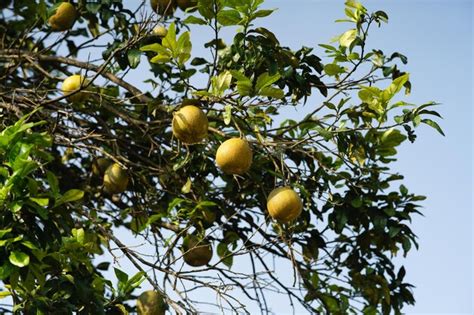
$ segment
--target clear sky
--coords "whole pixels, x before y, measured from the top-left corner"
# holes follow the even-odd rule
[[[370,11],[380,9],[386,11],[390,18],[389,24],[369,35],[369,46],[388,52],[399,51],[408,57],[409,62],[405,69],[410,73],[413,86],[412,94],[405,100],[419,104],[433,100],[443,104],[437,110],[445,117],[441,124],[446,134],[444,138],[428,126],[417,128],[418,139],[414,144],[406,143],[399,150],[399,160],[393,167],[406,177],[404,182],[410,190],[428,197],[424,204],[424,217],[417,217],[413,222],[413,229],[419,237],[420,251],[413,250],[406,259],[396,259],[407,268],[407,280],[415,285],[416,305],[405,309],[408,314],[473,314],[473,308],[473,215],[473,132],[472,128],[473,112],[473,67],[473,30],[472,26],[473,6],[471,1],[452,0],[438,1],[407,0],[391,1],[363,1]],[[283,45],[297,49],[303,45],[315,47],[347,29],[347,25],[334,23],[335,19],[343,17],[344,0],[267,0],[265,6],[280,9],[260,23],[275,32]],[[192,37],[196,53],[205,38],[205,33],[193,32]],[[281,301],[274,301],[278,315],[290,312],[290,306]],[[144,78],[143,71],[135,71],[131,78],[139,87]],[[296,112],[294,118],[301,118],[302,114]],[[317,50],[318,54],[323,54],[323,50]]]

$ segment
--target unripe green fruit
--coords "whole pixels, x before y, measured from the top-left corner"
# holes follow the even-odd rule
[[[180,9],[184,11],[189,8],[197,6],[198,2],[197,0],[176,0],[177,4]]]
[[[159,14],[163,15],[168,16],[173,14],[175,10],[177,5],[175,1],[176,0],[150,0],[151,8],[152,6],[153,10]]]
[[[102,157],[100,158],[94,159],[92,162],[92,173],[96,176],[103,176],[108,167],[112,164],[112,161],[111,160],[107,158]]]
[[[164,315],[168,307],[163,297],[159,292],[153,290],[149,290],[144,292],[138,297],[137,302],[137,311],[138,315]]]
[[[183,257],[185,262],[189,265],[195,267],[203,266],[209,263],[212,258],[213,252],[211,244],[207,240],[203,240],[199,239],[196,235],[189,235],[184,238],[183,243]]]
[[[121,193],[125,191],[128,185],[129,179],[128,175],[124,169],[122,169],[120,165],[115,163],[110,165],[105,172],[103,181],[105,190],[112,194]]]

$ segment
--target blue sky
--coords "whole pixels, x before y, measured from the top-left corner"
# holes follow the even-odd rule
[[[473,6],[471,1],[413,1],[374,1],[363,1],[370,11],[385,10],[390,16],[389,24],[373,31],[369,36],[369,47],[381,49],[386,53],[398,51],[408,56],[409,63],[404,69],[410,73],[413,86],[412,93],[406,100],[418,104],[433,100],[443,104],[437,110],[445,117],[441,124],[447,136],[443,137],[429,127],[417,128],[418,139],[414,144],[406,143],[399,150],[399,161],[394,164],[394,169],[405,175],[404,183],[412,191],[429,197],[424,203],[424,217],[417,217],[413,222],[413,229],[419,237],[420,249],[412,251],[406,259],[396,259],[397,263],[405,265],[407,272],[407,280],[415,285],[416,305],[405,309],[408,314],[472,314],[473,287],[473,245],[472,226],[473,164],[472,99],[473,84],[472,71],[472,26]],[[316,47],[320,43],[325,43],[348,28],[346,24],[334,23],[335,19],[343,17],[344,1],[324,0],[267,0],[265,6],[271,8],[279,8],[277,12],[260,23],[275,33],[283,45],[296,49],[302,46]],[[197,54],[205,52],[200,47],[208,37],[206,32],[193,31],[191,37],[193,41],[193,52]],[[287,302],[274,299],[273,303],[279,315],[291,311]],[[143,78],[143,71],[131,72],[129,79],[139,86],[148,87],[139,83]],[[303,118],[302,112],[292,112],[293,118]],[[323,55],[323,50],[317,50],[318,54]]]

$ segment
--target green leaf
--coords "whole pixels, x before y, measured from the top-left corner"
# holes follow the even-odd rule
[[[232,77],[231,73],[228,71],[226,71],[211,79],[212,83],[212,94],[216,96],[222,96],[224,93],[230,86],[231,81]]]
[[[141,53],[140,50],[136,49],[132,49],[127,52],[127,57],[131,68],[134,69],[139,65],[141,57]]]
[[[11,296],[11,292],[7,291],[0,291],[0,299],[3,299],[7,297]]]
[[[232,253],[228,248],[228,244],[224,243],[226,242],[222,242],[218,244],[217,249],[217,253],[218,255],[221,259],[224,264],[229,268],[231,268],[233,263],[233,258]]]
[[[257,11],[253,14],[252,15],[253,18],[260,18],[268,16],[272,14],[275,10],[271,10],[271,9],[269,10],[259,10]]]
[[[237,84],[237,89],[238,93],[242,96],[249,96],[253,95],[253,87],[251,82],[243,81],[238,81]]]
[[[264,96],[271,97],[277,99],[282,99],[284,96],[284,91],[278,88],[270,87],[263,87],[258,94]]]
[[[338,75],[345,72],[345,69],[342,67],[336,64],[328,64],[324,66],[324,70],[327,75],[332,76]]]
[[[12,272],[14,268],[12,264],[11,264],[7,261],[5,261],[3,265],[0,265],[0,280],[3,280],[7,278]]]
[[[330,140],[332,137],[332,133],[326,129],[318,126],[318,127],[315,128],[322,137],[326,140]]]
[[[201,15],[205,18],[209,20],[213,18],[214,16],[214,0],[199,0],[198,5],[198,10]]]
[[[217,20],[221,25],[226,26],[238,25],[242,18],[241,19],[240,13],[236,10],[221,10],[217,15]]]
[[[49,171],[47,171],[46,174],[47,177],[47,181],[49,185],[54,197],[58,197],[59,193],[59,182],[56,176],[53,172]]]
[[[355,29],[351,29],[343,33],[339,39],[339,44],[344,47],[349,47],[357,37],[357,30]]]
[[[176,27],[175,23],[171,23],[168,29],[167,35],[163,38],[162,42],[162,46],[169,49],[172,53],[172,55],[176,55],[177,46],[176,35]]]
[[[139,49],[142,51],[149,51],[154,52],[160,54],[169,54],[169,53],[168,49],[157,43],[153,43],[153,44],[143,46]]]
[[[121,284],[125,285],[128,280],[128,275],[124,272],[119,269],[114,267],[114,272],[119,282],[119,284]]]
[[[0,239],[4,237],[4,236],[12,231],[12,228],[10,228],[6,229],[0,230]]]
[[[127,289],[126,292],[132,292],[135,288],[139,287],[142,282],[146,279],[145,276],[145,272],[141,271],[134,275],[128,280],[126,285],[125,288]]]
[[[183,23],[186,24],[192,24],[205,25],[209,24],[203,19],[199,18],[195,16],[189,15],[191,16],[187,16],[186,19],[184,19]]]
[[[26,254],[22,252],[18,251],[12,251],[10,254],[9,259],[10,263],[16,266],[21,268],[24,267],[28,265],[30,261],[30,257]]]
[[[231,121],[232,117],[232,105],[227,105],[225,106],[224,117],[224,121],[225,125],[229,125]]]
[[[280,74],[276,73],[278,74],[271,75],[267,72],[263,73],[257,78],[257,81],[255,86],[255,90],[259,93],[261,89],[271,85],[280,79]]]
[[[149,60],[152,63],[167,63],[171,60],[171,56],[167,55],[158,55]]]
[[[441,127],[434,121],[430,119],[422,119],[421,122],[428,125],[429,126],[437,130],[441,135],[445,136],[445,135]]]
[[[85,232],[83,228],[78,228],[80,229],[72,229],[72,234],[77,242],[82,245],[84,245],[85,239]]]
[[[82,199],[84,195],[84,191],[77,189],[72,189],[68,191],[65,194],[57,200],[55,204],[56,207],[65,203],[70,202],[76,201]]]
[[[234,70],[231,70],[232,77],[237,80],[237,89],[240,95],[243,96],[249,96],[253,95],[253,88],[252,81],[248,78],[242,73],[238,71]]]
[[[398,130],[394,128],[392,128],[387,130],[382,134],[382,136],[380,140],[383,145],[386,146],[394,147],[399,145],[408,138],[404,135]]]
[[[190,192],[191,191],[191,187],[192,183],[190,178],[188,176],[186,183],[182,186],[181,191],[184,194],[186,194]]]
[[[390,85],[385,91],[384,89],[384,94],[383,96],[386,101],[390,100],[393,96],[399,92],[403,86],[409,79],[409,74],[407,73],[403,75],[393,80],[393,81]]]
[[[49,205],[49,198],[36,198],[30,197],[29,199],[39,205],[43,207],[45,207]]]
[[[330,45],[324,44],[320,44],[317,46],[319,46],[326,49],[327,52],[335,52],[339,50],[335,47]]]
[[[262,35],[273,42],[276,45],[274,46],[279,46],[280,44],[280,43],[274,33],[267,29],[262,27],[257,27],[256,29],[248,31],[250,32],[248,33],[254,32]]]
[[[37,250],[38,248],[37,246],[30,241],[26,240],[25,240],[21,242],[22,245],[28,248],[33,250]]]
[[[191,56],[192,44],[190,40],[190,33],[188,32],[184,32],[179,38],[177,42],[176,55],[178,63],[178,64],[183,65],[186,61],[190,59]]]
[[[46,0],[41,0],[38,5],[37,8],[39,16],[41,17],[43,21],[47,21],[48,20],[48,16],[47,7],[45,1]]]

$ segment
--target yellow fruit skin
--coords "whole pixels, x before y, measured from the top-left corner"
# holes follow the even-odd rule
[[[172,122],[172,129],[174,136],[180,140],[184,143],[189,144],[194,144],[200,142],[207,137],[208,127],[208,121],[207,117],[203,111],[197,107],[193,105],[189,105],[183,107],[175,113]]]
[[[109,159],[101,157],[101,158],[94,159],[92,162],[92,173],[97,176],[103,176],[108,167],[112,164],[112,161]]]
[[[252,163],[252,158],[253,156],[252,151],[247,141],[239,138],[234,138],[227,140],[219,146],[216,155],[216,163],[221,170],[225,173],[230,174],[243,174],[248,171]]]
[[[103,180],[104,186],[106,191],[113,194],[118,193],[124,192],[127,188],[129,179],[127,174],[125,170],[121,168],[119,164],[115,163],[110,165],[105,172]]]
[[[212,258],[213,252],[211,244],[205,240],[200,240],[197,236],[193,235],[187,235],[183,241],[183,257],[185,262],[189,265],[195,267],[203,266],[209,263]]]
[[[176,1],[174,0],[150,0],[150,3],[153,10],[158,13],[162,15],[172,15],[174,12],[176,8]]]
[[[198,2],[197,0],[176,0],[177,4],[180,9],[184,11],[189,8],[197,6]]]
[[[54,31],[63,31],[67,30],[71,28],[75,22],[77,14],[75,6],[68,2],[64,2],[59,5],[54,15],[49,18],[48,22]]]
[[[168,32],[166,28],[164,26],[160,25],[157,25],[153,30],[152,34],[154,35],[162,38],[166,36]]]
[[[271,217],[281,223],[287,223],[292,221],[296,219],[301,214],[303,206],[302,202],[298,194],[290,187],[280,187],[273,190],[269,195],[267,201],[267,209]]]
[[[61,89],[64,94],[66,94],[70,93],[79,89],[86,84],[87,84],[87,81],[83,76],[79,75],[72,75],[65,79],[63,82]],[[87,96],[86,93],[79,92],[72,95],[67,98],[72,102],[77,103],[83,102]]]
[[[137,311],[138,315],[164,315],[167,308],[167,304],[166,304],[164,299],[160,293],[152,290],[149,290],[144,292],[138,297],[137,302]]]

